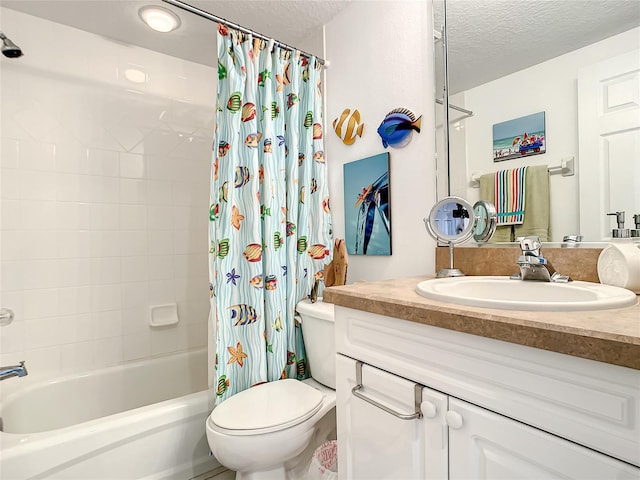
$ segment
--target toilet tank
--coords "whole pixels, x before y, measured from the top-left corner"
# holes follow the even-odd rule
[[[336,359],[334,317],[334,304],[323,303],[319,298],[316,303],[311,303],[308,299],[298,303],[297,310],[300,316],[305,346],[310,372],[313,379],[326,386],[335,389],[336,376],[335,363]]]

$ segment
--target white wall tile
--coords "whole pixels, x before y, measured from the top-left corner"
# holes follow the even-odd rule
[[[161,180],[148,180],[148,205],[168,206],[173,205],[173,185],[171,181]]]
[[[62,372],[68,372],[89,370],[94,367],[94,346],[93,342],[87,341],[87,342],[64,344],[60,346],[60,368]]]
[[[120,205],[120,230],[145,230],[147,227],[147,209],[146,205]]]
[[[122,310],[113,310],[115,311],[98,312],[96,317],[95,334],[96,338],[121,337],[123,333],[122,314]]]
[[[148,260],[147,256],[133,256],[129,257],[125,257],[121,258],[121,276],[123,282],[137,282],[146,281],[148,278]]]
[[[43,230],[48,231],[57,229],[57,206],[55,202],[49,201],[27,200],[22,200],[20,204],[20,210],[22,218],[22,228],[29,230]]]
[[[174,275],[174,267],[172,255],[149,255],[148,260],[148,272],[149,280],[162,280],[173,279]]]
[[[107,367],[108,366],[115,365],[123,361],[124,357],[124,353],[123,339],[120,337],[112,337],[101,339],[92,342],[94,355],[93,360],[95,368]]]
[[[54,346],[27,350],[25,354],[25,360],[27,368],[31,375],[52,376],[61,372],[61,359],[60,348],[59,344]]]
[[[0,332],[0,351],[4,354],[8,354],[17,353],[23,351],[25,347],[25,322],[19,322],[15,321],[10,324],[3,326]]]
[[[24,292],[24,319],[29,320],[38,318],[55,317],[59,315],[59,289],[55,288],[46,289],[26,290]]]
[[[81,287],[70,287],[57,289],[58,295],[58,313],[60,316],[67,315],[91,313],[91,286],[83,286]]]
[[[67,142],[63,143],[58,142],[55,147],[55,170],[59,172],[81,174],[85,174],[89,173],[88,154],[87,148],[82,146],[78,143]]]
[[[24,324],[25,334],[25,349],[36,349],[46,347],[54,346],[60,343],[59,330],[59,326],[57,320],[58,317],[51,317],[47,318],[41,318],[29,320],[25,320]]]
[[[120,180],[120,185],[119,200],[121,204],[145,204],[147,201],[147,181],[142,179],[132,179],[124,178]]]
[[[24,261],[3,261],[0,265],[0,285],[3,292],[22,291],[25,287],[25,278]]]
[[[60,230],[84,230],[90,228],[91,213],[92,205],[88,203],[72,202],[57,202],[55,205],[55,217],[54,215],[55,224],[52,228],[56,228]]]
[[[152,329],[150,333],[151,351],[152,355],[163,354],[174,351],[177,349],[176,327],[167,327],[165,328]]]
[[[149,304],[149,299],[148,282],[144,281],[138,282],[124,282],[120,285],[122,305],[122,309],[141,308],[147,308]]]
[[[64,287],[85,286],[90,284],[90,268],[89,259],[61,259],[57,260],[57,285]]]
[[[74,315],[58,317],[54,318],[57,328],[58,341],[62,344],[67,344],[90,341],[95,335],[95,323],[92,314],[83,314],[79,315]]]
[[[124,335],[123,340],[123,356],[125,361],[143,358],[151,355],[151,347],[150,332],[140,332],[129,335]]]
[[[101,203],[92,203],[89,207],[90,214],[89,223],[89,228],[92,230],[118,230],[120,225],[120,210],[119,205],[115,204]]]
[[[13,169],[18,168],[18,141],[13,139],[3,138],[0,143],[0,167],[3,169]]]
[[[172,280],[155,280],[149,282],[149,302],[150,306],[155,305],[159,305],[175,303],[175,299],[174,284]]]
[[[77,231],[62,231],[54,232],[56,236],[57,252],[57,258],[85,258],[90,256],[90,231],[75,230]]]
[[[96,257],[90,259],[90,279],[92,285],[96,285],[115,284],[121,282],[120,263],[117,259],[109,257],[102,257],[94,258]]]
[[[120,232],[116,230],[106,230],[104,231],[94,231],[90,232],[90,255],[96,257],[115,257],[120,255]]]
[[[119,176],[119,156],[118,152],[114,151],[94,149],[88,149],[88,173],[92,175],[112,176],[114,177]]]
[[[119,153],[119,169],[121,177],[132,178],[145,178],[146,169],[145,166],[145,159],[143,155],[126,153]]]
[[[89,190],[96,187],[89,184],[89,179],[93,178],[86,175],[82,175],[67,173],[59,173],[55,175],[55,184],[57,199],[58,201],[69,202],[88,202],[94,190]]]
[[[0,208],[2,224],[2,232],[9,230],[13,230],[23,228],[23,218],[20,210],[21,200],[12,200],[6,199],[3,194],[0,203]],[[3,175],[4,170],[0,171],[0,175]],[[1,193],[4,194],[3,190]]]
[[[4,115],[15,121],[4,123],[1,138],[0,204],[2,219],[0,290],[3,305],[12,307],[17,314],[11,330],[0,330],[1,360],[7,350],[23,356],[38,373],[68,372],[88,369],[182,349],[203,341],[183,320],[178,327],[153,333],[148,324],[148,305],[165,303],[184,296],[184,302],[193,302],[197,292],[205,295],[205,299],[179,306],[189,323],[207,306],[207,247],[208,189],[215,96],[215,70],[145,50],[118,45],[103,38],[4,9],[22,24],[44,35],[52,29],[63,33],[51,37],[78,46],[61,56],[51,42],[30,57],[35,68],[3,71],[2,86],[0,97]],[[116,71],[123,54],[135,64],[154,64],[153,76],[162,80],[170,72],[173,79],[148,85],[144,96],[127,91],[119,82]],[[193,76],[208,75],[207,88],[190,91]],[[73,76],[74,82],[66,82],[66,76],[40,74],[47,70]],[[191,99],[189,104],[174,100],[186,95]],[[18,88],[21,96],[7,94]],[[88,54],[99,50],[99,58]]]
[[[129,335],[144,332],[148,332],[150,328],[149,323],[149,308],[146,304],[144,307],[131,308],[123,309],[121,313],[122,315],[122,330],[124,335]]]
[[[148,253],[148,233],[144,230],[128,230],[120,232],[120,255],[127,257],[134,256],[141,256]]]
[[[91,287],[91,303],[92,311],[97,312],[101,312],[115,310],[120,310],[122,307],[121,288],[120,284],[113,284],[109,285],[96,285]]]
[[[88,184],[89,192],[88,201],[106,203],[119,203],[119,191],[120,183],[118,178],[91,175],[84,181]]]
[[[21,140],[18,145],[18,150],[19,168],[23,170],[38,170],[51,172],[55,169],[54,154],[55,145],[48,143],[43,143],[36,141]]]

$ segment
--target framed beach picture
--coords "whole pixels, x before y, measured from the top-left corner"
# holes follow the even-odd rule
[[[389,153],[383,153],[356,161],[344,164],[345,237],[348,255],[391,255],[391,227],[389,181]]]
[[[494,162],[499,162],[512,159],[545,153],[546,149],[545,130],[545,111],[533,114],[493,125],[493,158]]]

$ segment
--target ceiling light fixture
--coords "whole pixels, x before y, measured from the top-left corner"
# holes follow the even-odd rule
[[[173,12],[164,8],[155,6],[145,6],[139,9],[139,16],[149,27],[156,31],[166,33],[177,29],[181,23],[180,18]]]

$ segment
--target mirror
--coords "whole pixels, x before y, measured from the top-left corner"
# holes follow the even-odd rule
[[[629,219],[640,210],[640,167],[637,161],[640,155],[640,102],[638,98],[638,74],[610,75],[609,89],[603,93],[610,110],[626,110],[628,118],[635,118],[630,126],[615,136],[605,132],[585,133],[581,117],[588,106],[577,86],[589,69],[631,52],[640,50],[640,4],[622,0],[592,0],[588,2],[547,1],[532,3],[514,0],[446,0],[449,113],[448,127],[445,132],[443,106],[438,106],[438,196],[455,195],[474,201],[480,198],[479,189],[471,186],[472,172],[486,173],[528,165],[547,165],[550,169],[551,241],[560,242],[565,235],[582,235],[585,241],[601,241],[610,235],[615,223],[605,213],[625,210]],[[539,112],[545,112],[547,149],[545,153],[512,160],[493,162],[493,125]],[[436,91],[441,100],[444,88],[444,71],[442,39],[436,38]],[[444,0],[434,0],[434,24],[437,33],[444,21]],[[574,159],[576,174],[572,176],[552,175],[569,159]],[[445,140],[449,145],[449,163],[445,157]],[[592,154],[605,149],[607,158]]]
[[[497,226],[497,214],[495,206],[491,202],[480,200],[474,204],[473,208],[475,219],[475,226],[473,232],[473,237],[476,242],[481,243],[488,242],[494,233]]]
[[[485,242],[489,240],[495,231],[497,220],[495,208],[491,202],[479,201],[472,207],[464,198],[453,196],[448,196],[436,203],[432,208],[428,217],[424,219],[425,225],[430,235],[440,243],[448,244],[449,248],[450,267],[437,273],[438,278],[461,276],[465,275],[458,269],[454,268],[453,255],[454,245],[465,242],[472,237],[478,242]]]

